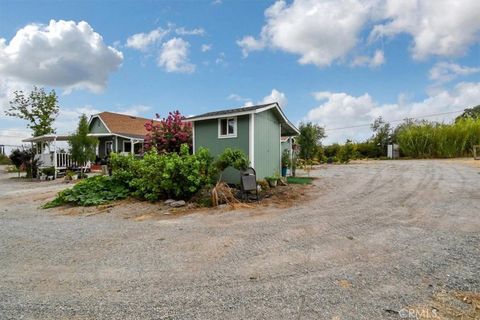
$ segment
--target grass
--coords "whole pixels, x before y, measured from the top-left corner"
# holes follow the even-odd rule
[[[287,177],[287,182],[290,184],[311,184],[313,180],[313,178],[307,177]]]

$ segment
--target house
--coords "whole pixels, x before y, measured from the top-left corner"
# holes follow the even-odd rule
[[[110,112],[101,112],[90,117],[89,124],[89,135],[98,138],[99,143],[97,147],[97,158],[99,162],[103,162],[110,152],[140,154],[143,147],[144,138],[147,132],[145,126],[146,123],[153,120],[144,118],[121,114]],[[40,168],[47,167],[54,167],[56,172],[66,169],[75,165],[69,153],[59,150],[57,143],[68,141],[70,135],[63,135],[50,134],[22,140],[38,146],[36,158],[41,162]]]
[[[214,157],[222,153],[224,149],[229,148],[239,149],[247,155],[251,165],[256,171],[257,176],[259,179],[281,173],[281,155],[282,151],[281,136],[289,137],[298,135],[299,131],[287,118],[277,103],[271,103],[233,109],[211,112],[187,118],[186,121],[192,122],[193,140],[193,146],[194,152],[201,147],[207,148]],[[225,172],[223,177],[226,182],[233,183],[239,183],[239,172],[231,168]]]
[[[144,138],[147,133],[145,126],[146,123],[153,120],[144,118],[110,112],[102,112],[98,114],[92,115],[89,121],[89,126],[90,136],[97,137],[99,142],[97,154],[99,158],[105,158],[111,152],[123,153],[140,154],[143,147]]]

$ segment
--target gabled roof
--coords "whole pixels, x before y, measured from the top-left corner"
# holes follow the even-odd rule
[[[150,119],[139,117],[121,114],[110,112],[102,112],[92,116],[89,123],[90,124],[94,118],[99,118],[110,133],[128,137],[139,138],[143,139],[147,132],[145,125],[148,122],[153,121]]]
[[[279,106],[277,102],[273,102],[275,103],[264,104],[238,108],[221,110],[212,112],[205,113],[200,115],[189,117],[184,120],[193,122],[198,121],[214,119],[231,116],[238,116],[259,113],[271,109],[275,110],[279,116],[280,122],[282,125],[282,135],[289,136],[296,135],[300,134],[298,130],[286,117],[282,110]]]

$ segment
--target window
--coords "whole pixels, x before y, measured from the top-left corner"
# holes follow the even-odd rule
[[[129,153],[131,152],[131,148],[132,146],[130,141],[123,141],[123,152]]]
[[[219,126],[218,134],[219,138],[232,138],[237,137],[237,120],[236,116],[231,118],[223,118],[218,120]]]

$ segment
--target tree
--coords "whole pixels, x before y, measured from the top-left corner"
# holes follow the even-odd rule
[[[41,164],[38,158],[35,157],[35,152],[33,148],[21,149],[23,150],[17,149],[13,150],[9,157],[12,162],[18,170],[19,178],[20,176],[20,170],[22,166],[25,168],[27,178],[36,178],[38,173],[38,168]]]
[[[10,108],[4,113],[7,115],[29,121],[27,127],[33,130],[33,136],[38,136],[55,133],[55,129],[53,127],[53,123],[59,113],[59,109],[57,97],[55,91],[53,90],[48,94],[46,94],[43,88],[34,87],[28,96],[22,91],[14,91],[14,99],[10,103]]]
[[[462,114],[455,119],[455,122],[457,122],[463,119],[471,118],[472,119],[480,119],[480,105],[477,105],[477,106],[470,108],[466,108]]]
[[[379,156],[385,156],[387,151],[387,147],[391,142],[391,130],[390,123],[384,121],[381,116],[374,120],[373,124],[371,126],[372,131],[373,129],[374,134],[371,139],[375,146],[378,148]]]
[[[14,149],[9,156],[10,159],[12,163],[16,168],[18,172],[18,176],[20,177],[20,169],[23,163],[23,158],[22,151],[19,149]]]
[[[308,160],[312,160],[318,152],[318,148],[321,144],[321,140],[326,137],[324,128],[316,124],[310,122],[306,123],[301,123],[299,128],[300,134],[297,140],[300,147],[300,151],[299,155],[301,159]]]
[[[144,147],[146,151],[156,149],[158,153],[169,152],[179,152],[182,144],[187,144],[190,148],[192,145],[192,132],[191,123],[183,121],[184,118],[179,111],[169,112],[168,117],[163,119],[149,122],[145,124],[147,132],[144,142]],[[157,119],[160,119],[160,115],[156,114]]]
[[[92,161],[95,159],[96,151],[96,146],[98,142],[95,137],[88,136],[89,130],[87,117],[84,113],[80,118],[77,130],[69,139],[68,142],[70,147],[70,151],[72,159],[79,165],[84,166],[87,161]]]

